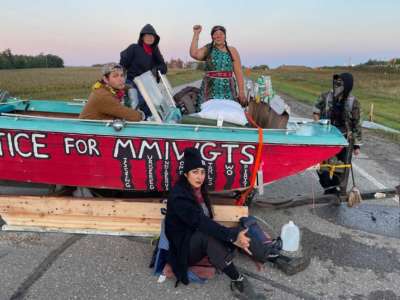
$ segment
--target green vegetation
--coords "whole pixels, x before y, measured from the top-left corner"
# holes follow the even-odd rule
[[[12,69],[35,68],[60,68],[64,67],[64,63],[62,59],[58,56],[49,54],[45,55],[44,54],[40,54],[36,56],[22,55],[16,55],[12,54],[10,49],[6,49],[6,50],[0,53],[0,69]]]
[[[363,119],[367,119],[370,109],[371,104],[374,103],[374,121],[389,127],[400,130],[400,73],[387,73],[344,69],[320,69],[300,68],[281,68],[264,72],[252,72],[251,76],[253,79],[262,74],[271,75],[273,87],[279,92],[284,93],[298,100],[309,104],[313,104],[318,96],[323,92],[331,88],[332,77],[333,73],[350,72],[353,74],[355,80],[353,93],[360,101],[362,108]]]
[[[85,98],[89,95],[91,88],[95,81],[100,78],[100,68],[88,67],[67,67],[60,69],[34,69],[12,70],[0,70],[0,89],[9,91],[11,95],[23,98],[38,99],[52,99],[69,100],[75,98]],[[202,75],[202,71],[192,70],[177,70],[171,69],[167,75],[172,85],[174,86],[200,79]]]
[[[85,98],[89,95],[92,84],[99,78],[101,68],[85,67],[69,67],[60,69],[32,69],[10,70],[0,70],[0,89],[7,90],[13,95],[23,98],[48,99],[62,99]],[[363,118],[367,119],[371,103],[374,103],[374,120],[379,123],[395,129],[400,130],[400,73],[386,73],[355,70],[351,70],[355,79],[354,93],[360,101],[363,109]],[[271,75],[274,88],[279,92],[284,93],[306,103],[313,104],[320,93],[330,89],[332,74],[347,71],[346,69],[316,69],[297,67],[283,67],[274,70],[262,71],[252,70],[250,75],[253,79],[262,74]],[[203,72],[199,70],[170,69],[168,74],[168,78],[173,86],[201,79]]]
[[[198,80],[202,78],[204,74],[204,72],[199,70],[176,69],[170,69],[167,76],[172,86],[176,86],[194,81]]]

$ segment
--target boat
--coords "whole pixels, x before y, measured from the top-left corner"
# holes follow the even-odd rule
[[[146,92],[145,80],[136,82],[147,102],[151,99],[149,107],[157,117],[153,121],[129,122],[118,120],[82,120],[77,117],[84,106],[85,100],[68,101],[4,98],[0,103],[0,180],[128,191],[162,192],[169,190],[183,170],[183,153],[185,148],[193,146],[199,149],[206,164],[207,184],[210,191],[221,191],[244,190],[254,184],[251,179],[257,173],[258,185],[261,186],[301,172],[337,154],[347,143],[338,129],[331,125],[312,122],[289,122],[285,129],[265,129],[217,125],[183,124],[178,122],[153,99],[161,96]],[[170,119],[174,122],[165,122]]]

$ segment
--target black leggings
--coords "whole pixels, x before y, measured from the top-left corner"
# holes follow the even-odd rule
[[[234,256],[234,247],[230,247],[229,245],[199,231],[196,231],[192,236],[190,242],[189,265],[194,265],[206,256],[208,256],[211,263],[215,267],[220,270],[224,270],[228,265],[230,265]]]

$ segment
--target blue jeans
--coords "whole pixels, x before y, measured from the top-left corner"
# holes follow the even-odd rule
[[[127,79],[125,83],[130,85],[137,90],[137,93],[139,102],[137,108],[144,112],[146,118],[153,115],[152,114],[145,101],[145,100],[134,82],[130,80]]]

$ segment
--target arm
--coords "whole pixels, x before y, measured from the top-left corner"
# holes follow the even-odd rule
[[[322,93],[317,99],[313,108],[313,120],[317,122],[318,121],[320,120],[320,116],[323,109],[323,107],[325,104],[324,98]]]
[[[126,69],[128,69],[130,66],[133,59],[133,52],[132,45],[120,53],[120,65],[121,65]]]
[[[181,221],[194,230],[198,230],[215,238],[219,240],[234,243],[236,240],[239,232],[239,228],[228,228],[221,225],[203,214],[200,208],[195,207],[193,203],[189,202],[184,196],[178,196],[168,201],[168,206],[167,211],[171,208],[172,212],[173,210],[177,216]]]
[[[207,52],[207,47],[198,48],[198,42],[200,33],[202,29],[203,28],[199,25],[195,25],[194,27],[193,25],[193,32],[194,32],[190,48],[190,56],[194,59],[202,61],[205,59]]]
[[[158,47],[156,47],[154,55],[156,66],[155,66],[162,74],[166,74],[168,70],[167,65]]]
[[[361,110],[359,101],[355,98],[352,111],[352,117],[350,121],[351,123],[351,128],[353,140],[354,154],[358,155],[360,151],[360,147],[362,144],[362,139],[361,118]]]
[[[237,50],[233,47],[229,47],[230,52],[231,51],[233,58],[233,68],[234,72],[237,82],[239,94],[239,102],[243,105],[241,106],[245,106],[246,102],[246,100],[244,90],[244,82],[242,68],[240,57],[240,56]]]

